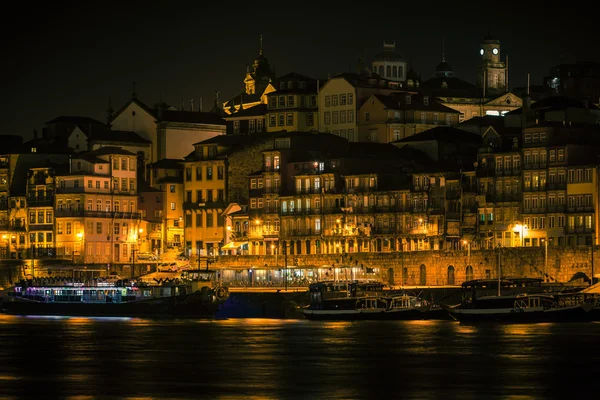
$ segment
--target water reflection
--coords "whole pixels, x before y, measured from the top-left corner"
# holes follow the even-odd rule
[[[26,318],[0,315],[0,396],[25,398],[54,397],[79,399],[88,396],[116,399],[143,398],[159,399],[220,398],[303,398],[328,399],[391,398],[546,398],[568,389],[572,398],[580,386],[571,383],[595,380],[600,353],[596,346],[600,324],[464,325],[450,321],[325,322],[255,319],[222,321],[76,318]]]

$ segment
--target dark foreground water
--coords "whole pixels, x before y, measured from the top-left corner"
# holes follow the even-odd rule
[[[443,399],[507,399],[576,398],[586,394],[595,398],[600,379],[600,323],[465,326],[452,321],[436,321],[325,323],[295,320],[239,319],[215,321],[18,317],[0,315],[0,399],[43,398],[88,399],[248,399],[381,399],[404,398]]]

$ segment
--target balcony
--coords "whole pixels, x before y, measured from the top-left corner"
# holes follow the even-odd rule
[[[210,209],[225,208],[225,202],[223,201],[206,201],[202,202],[184,202],[183,205],[183,209],[186,210],[191,210]]]
[[[572,213],[592,213],[594,212],[594,208],[590,206],[584,207],[586,206],[581,206],[579,207],[569,207],[567,208],[567,212]]]
[[[27,199],[27,203],[28,207],[36,207],[49,206],[53,206],[54,204],[54,197],[48,197],[44,198],[38,197],[28,197]]]
[[[285,237],[300,236],[319,236],[321,233],[321,231],[312,229],[308,228],[310,229],[303,229],[287,230],[283,232],[283,236]]]
[[[547,213],[565,213],[566,211],[566,206],[548,206],[547,209]]]
[[[587,228],[580,226],[578,227],[566,227],[565,230],[567,234],[580,233],[589,233],[589,234],[593,233],[593,229],[591,228]]]
[[[141,212],[129,212],[107,211],[97,211],[75,210],[61,210],[55,210],[55,218],[66,217],[75,217],[98,218],[103,218],[126,219],[141,219]]]
[[[371,229],[371,233],[374,234],[396,234],[397,232],[395,228],[387,227],[375,227]]]
[[[319,194],[321,193],[321,189],[319,188],[303,188],[301,189],[296,189],[296,194]]]
[[[54,229],[54,225],[52,224],[30,224],[29,227],[29,231],[53,231]]]

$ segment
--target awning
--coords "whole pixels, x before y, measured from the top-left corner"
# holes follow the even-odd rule
[[[221,247],[222,250],[234,250],[244,245],[248,244],[248,242],[231,242]]]

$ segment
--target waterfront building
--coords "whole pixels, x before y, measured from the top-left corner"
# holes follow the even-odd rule
[[[223,119],[226,121],[227,129],[227,134],[250,134],[264,132],[266,131],[266,123],[267,105],[262,103],[252,107],[239,109],[232,113],[223,115]]]
[[[57,257],[71,257],[74,263],[86,264],[93,263],[107,264],[132,262],[138,249],[139,230],[141,226],[141,216],[138,210],[138,193],[136,176],[137,164],[137,155],[119,148],[104,147],[93,152],[81,153],[72,158],[69,172],[56,177],[56,201],[55,208]]]
[[[401,88],[401,83],[385,79],[374,73],[365,70],[360,73],[344,73],[330,77],[320,89],[318,98],[319,110],[319,131],[331,133],[347,139],[351,142],[363,142],[370,141],[368,137],[358,136],[358,125],[359,121],[358,108],[371,94],[389,94]]]
[[[454,125],[458,124],[460,112],[440,104],[436,98],[412,92],[395,92],[389,95],[375,94],[371,95],[360,107],[358,111],[360,118],[358,125],[359,136],[368,138],[369,142],[390,143],[441,125]]]
[[[284,130],[289,131],[319,131],[318,102],[319,86],[324,82],[293,72],[277,78],[276,90],[267,94],[267,103],[268,105],[266,119],[267,123],[267,131],[271,132]]]
[[[161,200],[162,207],[157,206],[152,213],[152,223],[148,218],[148,222],[153,226],[155,219],[160,219],[161,229],[162,235],[160,239],[155,237],[152,239],[152,249],[159,249],[159,254],[161,254],[166,250],[175,248],[182,249],[184,244],[184,238],[183,203],[184,199],[183,178],[183,159],[163,159],[150,165],[150,187],[162,191],[162,196],[157,195]],[[143,205],[149,218],[151,209]],[[152,231],[154,236],[154,228]]]
[[[262,163],[261,151],[273,145],[273,133],[257,133],[252,135],[229,135],[219,136],[194,144],[194,150],[183,159],[183,212],[185,235],[184,249],[191,259],[197,260],[201,256],[216,256],[228,240],[226,236],[231,234],[224,226],[225,217],[224,213],[230,203],[248,204],[249,183],[247,177],[254,171],[258,170]]]
[[[139,242],[139,249],[140,253],[150,253],[159,256],[164,252],[165,237],[167,236],[164,228],[168,225],[163,217],[167,208],[164,204],[168,204],[165,200],[166,194],[164,189],[156,188],[145,185],[139,189],[139,202],[138,206],[142,221]]]

